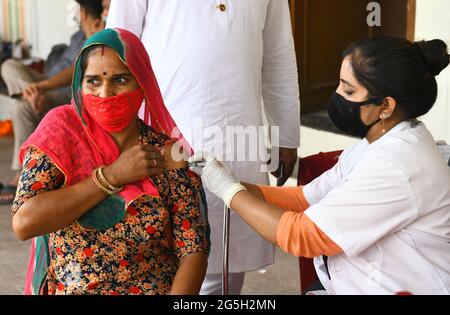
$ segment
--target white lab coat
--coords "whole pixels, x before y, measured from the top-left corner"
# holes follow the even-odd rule
[[[336,166],[322,176],[304,187],[305,198],[312,205],[305,213],[321,230],[343,249],[342,253],[328,259],[329,278],[322,257],[315,259],[316,270],[322,283],[329,294],[394,294],[399,292],[408,291],[414,294],[450,294],[450,170],[441,155],[431,135],[422,122],[416,126],[408,122],[402,122],[377,141],[371,144],[364,140],[342,154]]]
[[[223,159],[223,144],[232,144],[230,137],[217,137],[213,139],[207,134],[201,134],[195,125],[201,117],[203,128],[218,127],[223,132],[227,126],[262,126],[262,96],[264,96],[264,107],[271,125],[280,126],[280,147],[298,148],[300,135],[298,75],[288,5],[288,1],[274,0],[112,0],[106,27],[118,27],[127,29],[140,36],[148,51],[166,105],[182,133],[196,151],[208,151]],[[274,258],[274,247],[259,236],[233,212],[231,218],[230,255],[230,272],[243,272],[257,269],[272,263]],[[207,194],[212,247],[208,265],[208,273],[221,273],[223,203],[211,194]],[[241,180],[262,184],[268,183],[267,173],[260,172],[261,161],[253,162],[235,162],[229,163]],[[227,6],[225,11],[218,10],[219,3]],[[264,137],[259,137],[258,142],[264,143]],[[237,150],[246,150],[244,145]],[[222,150],[215,150],[219,145]]]

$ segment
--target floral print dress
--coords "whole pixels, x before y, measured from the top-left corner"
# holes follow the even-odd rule
[[[166,294],[170,292],[172,283],[179,266],[180,259],[190,254],[200,252],[208,254],[209,250],[208,225],[207,220],[200,210],[199,194],[201,187],[201,179],[186,168],[168,171],[163,174],[150,177],[160,193],[160,197],[142,196],[132,202],[127,208],[124,219],[111,228],[101,231],[84,229],[78,221],[50,235],[49,241],[50,253],[50,264],[47,278],[48,294],[106,294],[110,295],[133,294]],[[25,157],[16,197],[12,210],[14,215],[26,201],[40,193],[64,188],[65,176],[43,152],[36,148],[29,148]],[[171,141],[167,136],[154,132],[150,127],[146,127],[144,133],[144,141],[156,147],[161,147]]]

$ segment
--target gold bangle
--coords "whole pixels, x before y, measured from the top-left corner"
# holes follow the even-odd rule
[[[101,184],[105,184],[108,189],[115,192],[116,193],[118,193],[123,190],[123,186],[117,187],[113,186],[106,178],[103,173],[103,170],[104,166],[100,167],[98,169],[99,180],[103,183]]]
[[[115,192],[111,190],[110,190],[102,185],[98,179],[97,175],[98,171],[98,169],[95,169],[92,173],[92,177],[96,186],[100,189],[105,193],[109,195],[111,195],[115,194]]]

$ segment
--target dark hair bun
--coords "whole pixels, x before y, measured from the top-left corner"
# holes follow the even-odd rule
[[[421,41],[415,43],[420,49],[424,57],[425,62],[430,71],[433,76],[438,76],[450,63],[450,56],[448,52],[448,48],[445,42],[438,39],[428,41]]]

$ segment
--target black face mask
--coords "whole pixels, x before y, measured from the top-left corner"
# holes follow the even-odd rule
[[[346,134],[357,137],[364,138],[367,134],[370,128],[382,119],[379,119],[367,127],[361,119],[360,110],[363,105],[376,104],[376,102],[380,102],[380,99],[373,99],[362,102],[352,102],[347,100],[336,92],[334,92],[328,104],[327,108],[329,116],[335,125]]]

